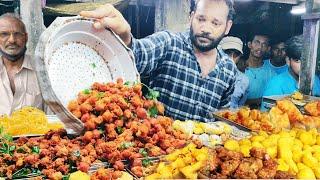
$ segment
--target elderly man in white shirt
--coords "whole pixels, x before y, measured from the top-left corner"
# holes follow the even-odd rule
[[[0,17],[0,77],[1,81],[0,86],[0,115],[6,114],[10,115],[14,110],[22,108],[24,106],[32,106],[44,110],[44,103],[37,80],[36,73],[33,61],[30,57],[25,54],[26,50],[26,45],[28,38],[25,26],[23,22],[17,17],[13,14],[8,13],[1,16]]]

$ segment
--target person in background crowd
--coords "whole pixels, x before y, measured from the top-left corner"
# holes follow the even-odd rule
[[[264,54],[270,49],[269,44],[269,40],[268,36],[260,34],[255,34],[250,42],[248,42],[248,47],[250,51],[249,57],[247,61],[248,66],[245,71],[246,76],[249,78],[249,86],[248,95],[246,103],[246,105],[250,106],[250,108],[260,108],[263,92],[265,88],[266,83],[274,76],[277,74],[268,66],[264,66],[263,57]]]
[[[248,90],[249,84],[249,80],[247,76],[243,73],[244,69],[243,68],[241,73],[240,69],[242,69],[238,67],[238,63],[240,59],[243,54],[243,43],[240,38],[229,36],[227,36],[222,39],[220,43],[221,48],[223,49],[225,53],[229,55],[229,56],[234,62],[237,66],[237,70],[235,88],[233,93],[231,97],[230,107],[233,108],[237,108],[244,105],[245,102],[247,97]]]
[[[236,71],[236,67],[232,60],[228,57],[218,45],[222,38],[227,35],[232,25],[234,10],[232,0],[197,0],[195,4],[195,8],[190,16],[190,29],[186,32],[178,33],[174,33],[166,31],[159,32],[142,39],[136,39],[132,37],[130,26],[118,10],[111,5],[107,4],[93,11],[86,11],[79,13],[82,16],[95,19],[94,27],[98,29],[107,27],[113,30],[123,41],[126,45],[132,49],[135,56],[136,65],[141,77],[150,77],[150,87],[160,92],[159,102],[164,103],[166,109],[165,114],[176,119],[184,120],[189,119],[203,121],[212,121],[211,113],[229,104],[231,95],[234,89]]]
[[[282,73],[288,70],[288,66],[286,61],[286,57],[285,44],[283,41],[276,41],[278,42],[274,42],[271,46],[271,58],[267,60],[264,60],[264,66],[268,66],[272,69],[278,74]]]
[[[286,42],[286,52],[289,59],[289,67],[288,71],[286,71],[272,78],[268,83],[264,92],[263,96],[280,95],[291,94],[298,90],[300,68],[301,64],[301,57],[303,49],[303,37],[301,36],[295,36],[291,38]],[[315,78],[313,85],[312,95],[320,96],[320,81],[319,79],[316,75]]]
[[[42,96],[39,88],[34,65],[32,60],[29,56],[25,54],[26,50],[26,45],[28,37],[24,23],[17,17],[13,14],[8,13],[0,16],[0,50],[1,54],[0,65],[0,77],[1,81],[0,86],[1,101],[0,102],[0,114],[6,114],[10,115],[14,110],[22,108],[24,106],[32,106],[44,110],[44,104]]]

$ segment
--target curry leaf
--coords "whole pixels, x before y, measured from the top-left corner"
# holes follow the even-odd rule
[[[123,129],[123,128],[119,126],[116,128],[116,132],[119,134],[122,134],[124,130]]]
[[[141,148],[140,147],[139,152],[143,157],[147,157],[148,155],[148,153],[145,148]]]
[[[86,94],[90,94],[91,91],[88,89],[86,89],[82,91],[84,92],[82,93]]]
[[[149,88],[148,93],[146,96],[147,99],[152,100],[157,100],[157,99],[160,95],[161,94],[157,91],[150,89]]]
[[[13,137],[10,135],[6,134],[2,137],[5,137],[3,138],[10,142],[14,141],[13,140]]]
[[[69,180],[70,176],[70,174],[63,176],[62,180]]]
[[[156,106],[151,106],[153,107],[149,108],[148,113],[150,117],[156,117],[158,114],[158,110]]]
[[[130,85],[130,81],[126,81],[124,84],[124,85],[129,86]]]
[[[40,152],[40,148],[38,146],[34,146],[31,148],[32,152],[32,153],[39,154]]]
[[[148,158],[142,160],[142,164],[145,168],[146,167],[151,164],[151,160]]]
[[[15,146],[10,146],[9,151],[11,152],[15,150]]]
[[[135,144],[132,142],[124,142],[120,145],[120,149],[124,150],[122,149],[128,149],[129,147],[133,147]]]
[[[27,167],[20,169],[14,173],[13,172],[12,179],[19,179],[29,176],[37,176],[41,175],[41,171],[39,169],[35,168],[25,168]]]
[[[92,68],[96,68],[96,64],[95,63],[91,63]]]

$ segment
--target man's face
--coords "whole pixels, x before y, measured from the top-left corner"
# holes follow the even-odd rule
[[[272,60],[278,62],[285,62],[286,54],[285,49],[286,51],[284,42],[282,42],[278,44],[273,47],[272,48]]]
[[[300,72],[301,61],[299,59],[295,59],[291,58],[289,62],[290,64],[290,66],[294,74],[295,73],[298,77]]]
[[[196,11],[191,14],[191,21],[190,34],[191,40],[194,46],[200,51],[204,52],[209,51],[217,47],[222,38],[227,34],[228,34],[230,29],[232,25],[232,21],[227,19],[229,10],[225,2],[217,1],[213,3],[208,0],[202,0],[198,3]]]
[[[262,58],[265,53],[270,49],[268,42],[268,38],[265,36],[256,35],[252,41],[248,43],[248,46],[250,50],[250,54],[257,58]]]
[[[232,58],[235,63],[236,65],[240,59],[241,55],[235,54],[233,54],[231,58]]]
[[[6,54],[13,57],[18,55],[22,53],[24,53],[26,46],[27,39],[27,35],[22,26],[18,21],[12,18],[4,18],[0,20],[0,49],[3,54]]]

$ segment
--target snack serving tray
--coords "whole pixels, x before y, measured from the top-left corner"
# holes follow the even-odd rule
[[[211,114],[214,119],[215,117],[215,119],[226,123],[239,129],[240,130],[244,131],[245,132],[251,132],[252,130],[247,127],[235,122],[221,116],[220,115],[221,112],[227,111],[229,110],[221,110],[214,112]]]
[[[291,97],[291,94],[285,94],[287,95],[283,95],[265,96],[263,98],[263,104],[264,108],[269,109],[276,105],[276,101],[283,99],[288,99],[292,101],[302,113],[306,114],[305,109],[304,111],[304,106],[308,103],[314,101],[320,101],[320,97],[311,96],[307,95],[303,95],[303,99],[301,100],[296,100]]]

